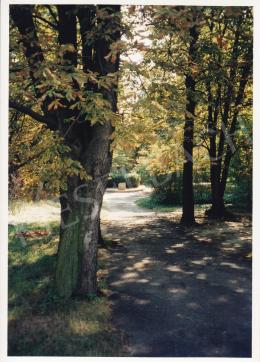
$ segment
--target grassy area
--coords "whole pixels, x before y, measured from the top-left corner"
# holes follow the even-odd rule
[[[147,196],[136,201],[136,204],[140,207],[152,210],[156,212],[166,212],[164,213],[172,212],[176,212],[176,211],[180,212],[182,207],[181,205],[172,204],[168,203],[166,204],[162,202],[161,202],[152,195]],[[247,205],[243,204],[233,204],[228,202],[228,200],[227,199],[226,204],[226,205],[231,212],[242,213],[249,213],[252,211],[251,210]],[[211,205],[206,203],[202,203],[200,204],[195,204],[195,211],[199,212],[203,212],[207,210],[210,206]]]
[[[121,333],[115,329],[111,322],[111,305],[109,300],[103,297],[95,297],[89,300],[76,298],[68,300],[62,300],[55,294],[54,283],[54,277],[59,229],[57,223],[49,223],[49,225],[27,224],[20,225],[19,228],[12,226],[9,231],[9,304],[8,353],[12,356],[56,356],[122,356],[122,347],[123,343]],[[104,280],[100,280],[100,288],[104,285]]]
[[[147,196],[136,201],[136,204],[140,207],[153,210],[157,212],[170,212],[179,211],[181,208],[182,207],[177,205],[165,204],[161,203],[150,196]],[[195,209],[199,210],[203,210],[207,208],[209,206],[206,204],[197,204],[196,206],[195,204]]]

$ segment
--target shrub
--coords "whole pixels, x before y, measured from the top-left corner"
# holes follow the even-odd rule
[[[109,178],[107,183],[107,187],[118,187],[118,184],[121,183],[126,183],[128,188],[132,188],[137,187],[140,185],[141,178],[139,175],[139,174],[133,172],[125,175],[118,173],[113,173]]]
[[[118,184],[122,182],[126,182],[125,179],[124,175],[118,173],[114,173],[110,175],[107,182],[107,187],[110,188],[114,187],[118,187]]]
[[[201,204],[210,203],[212,198],[211,195],[211,186],[210,182],[199,182],[194,184],[194,200],[196,204]]]
[[[111,188],[115,187],[115,183],[112,177],[109,177],[107,181],[107,185],[106,186],[107,188]]]
[[[179,193],[175,192],[174,192],[169,188],[164,188],[160,187],[155,189],[152,194],[151,197],[154,201],[156,203],[168,205],[173,204],[177,205],[180,204],[181,200],[181,196]]]
[[[245,208],[249,210],[252,208],[252,183],[250,178],[246,177],[241,177],[241,178],[232,184],[227,184],[227,186],[224,199],[227,203],[231,203],[235,206]]]
[[[127,187],[130,188],[138,187],[140,184],[141,179],[140,175],[139,175],[136,173],[131,173],[127,175],[126,174],[126,179]]]

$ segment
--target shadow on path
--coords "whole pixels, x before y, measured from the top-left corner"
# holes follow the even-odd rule
[[[219,230],[220,226],[204,225],[195,230],[185,230],[170,220],[159,218],[138,217],[115,222],[107,222],[103,227],[104,235],[112,236],[117,245],[110,249],[111,255],[108,266],[109,274],[109,285],[112,292],[114,323],[128,334],[128,356],[169,357],[251,357],[251,260],[244,256],[250,251],[250,234],[234,230],[234,225],[225,223],[223,230]]]

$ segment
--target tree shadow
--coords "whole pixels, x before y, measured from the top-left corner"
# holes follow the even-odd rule
[[[103,231],[115,236],[121,247],[116,246],[111,249],[111,259],[108,267],[110,288],[119,295],[114,301],[114,319],[118,326],[128,332],[130,339],[130,355],[134,356],[203,357],[249,357],[251,353],[251,260],[244,256],[250,249],[250,240],[244,235],[242,230],[236,231],[235,225],[227,223],[219,235],[216,231],[219,226],[207,225],[193,229],[182,228],[177,224],[165,219],[158,219],[137,225],[132,224],[122,226],[120,223],[107,225]],[[212,233],[205,233],[209,227]]]

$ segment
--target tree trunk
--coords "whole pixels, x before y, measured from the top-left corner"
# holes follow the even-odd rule
[[[59,295],[63,297],[68,297],[72,294],[77,295],[86,296],[95,294],[97,290],[96,273],[97,263],[97,249],[99,238],[100,212],[107,179],[111,164],[110,141],[109,136],[114,128],[108,123],[104,125],[97,124],[93,126],[92,141],[88,144],[84,153],[85,157],[81,162],[85,167],[86,173],[92,177],[86,181],[81,181],[79,177],[69,177],[67,181],[67,187],[66,191],[61,192],[60,198],[61,206],[61,218],[60,241],[56,274],[56,284]]]
[[[191,224],[195,223],[194,210],[194,201],[193,178],[193,164],[192,160],[187,159],[190,157],[192,158],[193,152],[193,147],[191,143],[191,132],[186,130],[186,136],[188,132],[190,135],[189,141],[184,141],[184,145],[185,153],[188,153],[188,156],[185,155],[185,161],[183,169],[183,182],[182,197],[183,209],[181,223],[186,224]],[[193,131],[192,134],[193,136]]]
[[[212,204],[209,210],[206,211],[207,216],[210,218],[218,219],[224,217],[226,213],[223,196],[221,195],[220,188],[220,184],[216,178],[216,177],[215,173],[213,177],[211,174],[211,182],[212,200]],[[211,169],[211,173],[212,175],[212,171]]]
[[[185,81],[187,102],[186,109],[184,131],[184,139],[183,143],[184,153],[183,180],[182,200],[183,204],[183,209],[181,222],[182,224],[191,225],[195,223],[194,210],[194,201],[193,178],[193,144],[194,122],[196,102],[194,98],[196,89],[196,83],[192,72],[186,76]],[[194,25],[190,30],[191,40],[189,50],[190,62],[193,66],[196,59],[195,52],[196,43],[198,38],[198,33]]]
[[[217,132],[217,119],[218,119],[221,90],[221,84],[218,85],[218,88],[215,102],[214,103],[214,112],[213,109],[213,102],[212,91],[210,82],[209,80],[207,84],[208,98],[208,134],[210,143],[209,147],[210,169],[211,192],[212,200],[212,205],[210,209],[206,211],[206,215],[210,218],[220,218],[224,215],[225,211],[224,202],[220,192],[220,172],[217,156],[216,136]]]
[[[91,295],[96,293],[97,287],[96,277],[97,259],[97,247],[99,235],[99,220],[101,204],[104,191],[103,184],[100,180],[89,181],[83,184],[78,183],[76,179],[70,179],[68,183],[68,187],[67,191],[61,194],[61,225],[60,242],[58,260],[56,272],[56,284],[59,295],[63,297],[68,297],[72,294],[83,295]]]

